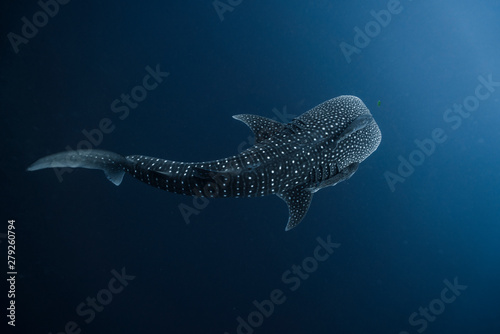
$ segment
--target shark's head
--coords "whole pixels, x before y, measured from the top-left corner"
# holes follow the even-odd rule
[[[354,96],[344,95],[329,100],[319,105],[300,117],[301,121],[309,125],[316,133],[320,133],[320,137],[324,138],[324,142],[328,143],[328,147],[330,158],[335,161],[340,170],[355,162],[360,163],[376,150],[380,143],[381,139],[381,133],[378,126],[367,107],[359,98]]]
[[[354,163],[361,163],[376,150],[381,141],[381,132],[376,122],[368,109],[360,99],[354,96],[341,96],[330,100],[332,103],[332,112],[335,118],[344,120],[339,124],[343,129],[338,138],[338,145],[334,151],[339,169],[342,169]]]

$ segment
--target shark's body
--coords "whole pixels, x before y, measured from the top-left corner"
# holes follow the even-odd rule
[[[110,181],[119,186],[125,172],[150,185],[167,191],[185,195],[211,197],[249,197],[276,194],[288,204],[290,215],[286,230],[293,228],[303,219],[309,207],[313,193],[324,187],[332,186],[351,177],[357,169],[359,164],[375,151],[381,140],[381,132],[366,106],[359,98],[352,96],[341,96],[325,102],[296,118],[288,124],[283,124],[264,117],[247,114],[232,116],[248,125],[255,134],[255,145],[238,155],[228,158],[206,162],[185,163],[137,155],[123,157],[115,153],[98,150],[83,152],[71,151],[48,156],[37,161],[28,168],[29,171],[54,167],[79,167],[103,170]]]

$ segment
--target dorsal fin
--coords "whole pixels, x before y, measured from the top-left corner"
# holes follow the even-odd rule
[[[233,118],[243,122],[252,130],[255,136],[255,142],[258,143],[263,141],[269,138],[283,129],[285,125],[277,121],[261,116],[249,114],[241,114],[232,116]]]

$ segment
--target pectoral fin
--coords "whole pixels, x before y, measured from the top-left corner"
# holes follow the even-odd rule
[[[295,188],[279,194],[277,195],[284,200],[287,204],[289,209],[289,219],[285,229],[287,231],[289,231],[300,223],[306,214],[309,208],[313,195],[311,191],[307,189]]]

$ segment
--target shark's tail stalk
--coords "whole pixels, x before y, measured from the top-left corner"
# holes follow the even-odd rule
[[[63,167],[77,168],[98,169],[103,171],[108,179],[117,186],[121,184],[125,171],[126,167],[131,165],[132,163],[123,156],[112,152],[100,150],[91,150],[86,152],[80,151],[73,151],[63,152],[47,156],[38,160],[27,168],[28,171],[34,171],[47,168],[65,168]]]

